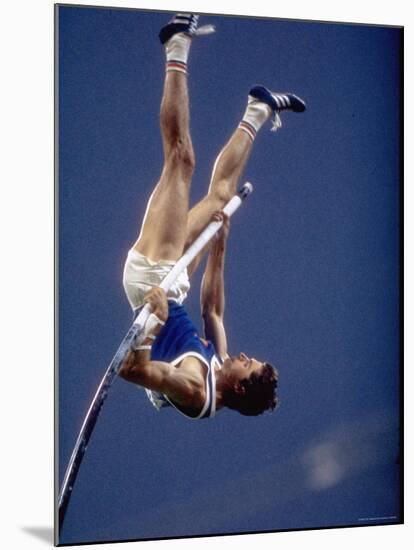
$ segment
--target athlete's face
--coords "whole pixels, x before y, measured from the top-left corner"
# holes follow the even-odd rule
[[[264,364],[254,358],[250,358],[242,352],[236,356],[232,356],[225,360],[223,366],[226,370],[228,374],[230,374],[237,380],[241,380],[249,378],[253,372],[258,372],[262,369]]]

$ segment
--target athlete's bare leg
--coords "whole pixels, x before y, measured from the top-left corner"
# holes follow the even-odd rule
[[[280,94],[272,92],[261,86],[255,86],[250,90],[247,108],[239,125],[215,162],[208,193],[189,213],[187,232],[186,248],[191,244],[209,222],[214,212],[222,209],[236,192],[241,175],[248,159],[257,133],[272,114],[275,118],[274,125],[279,127],[281,123],[278,113],[283,110],[291,110],[299,112],[305,110],[305,103],[299,98],[291,94]],[[207,249],[208,245],[195,259],[189,267],[189,275],[194,272]]]
[[[186,233],[189,199],[189,191],[194,165],[194,154],[189,131],[189,103],[187,81],[187,75],[181,72],[171,71],[166,73],[163,96],[161,105],[160,120],[164,154],[164,164],[160,179],[150,197],[139,237],[134,246],[137,251],[155,261],[162,259],[169,260],[176,260],[182,255],[186,238]]]
[[[237,128],[226,145],[220,153],[215,163],[210,182],[208,193],[203,199],[190,210],[188,222],[186,248],[191,244],[206,226],[209,222],[214,212],[221,210],[232,197],[236,193],[239,180],[252,150],[253,140],[242,130]],[[190,265],[188,269],[189,275],[193,274],[208,246],[195,259]]]
[[[155,261],[162,259],[175,261],[180,258],[183,253],[186,240],[187,222],[189,206],[189,190],[195,162],[189,127],[189,104],[187,80],[187,63],[192,39],[199,34],[209,34],[214,31],[214,27],[208,25],[198,29],[198,16],[194,14],[177,14],[160,30],[159,37],[165,49],[166,59],[166,75],[160,117],[164,154],[164,165],[161,176],[150,198],[144,218],[140,234],[134,246],[137,251]]]

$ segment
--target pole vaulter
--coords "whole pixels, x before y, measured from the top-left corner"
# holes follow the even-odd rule
[[[170,406],[191,420],[213,417],[217,411],[227,408],[248,416],[256,416],[276,408],[277,402],[278,371],[269,363],[258,360],[243,353],[230,356],[224,324],[224,262],[230,217],[253,189],[248,182],[236,193],[240,177],[250,154],[257,133],[267,120],[273,120],[272,131],[281,128],[280,111],[303,112],[305,103],[292,93],[276,93],[257,85],[250,89],[244,115],[215,162],[207,195],[189,210],[189,195],[195,160],[189,128],[189,102],[187,62],[193,37],[211,34],[215,29],[210,25],[198,28],[198,16],[191,14],[177,14],[161,31],[159,36],[166,52],[166,70],[160,114],[160,122],[164,153],[164,163],[160,178],[149,200],[138,238],[128,253],[124,269],[123,285],[129,302],[134,312],[135,320],[118,349],[101,382],[84,421],[65,474],[59,497],[59,527],[63,523],[78,471],[101,408],[116,376],[144,388],[151,403],[158,409]],[[183,304],[190,288],[190,279],[206,252],[208,256],[201,286],[201,309],[205,338],[199,335]]]

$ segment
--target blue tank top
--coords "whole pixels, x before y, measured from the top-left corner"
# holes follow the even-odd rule
[[[151,353],[151,360],[168,362],[174,365],[179,364],[185,357],[190,356],[198,358],[207,368],[206,385],[206,400],[200,414],[195,417],[189,416],[175,404],[164,394],[151,390],[146,390],[149,399],[157,409],[167,406],[173,406],[180,412],[189,418],[196,419],[211,417],[215,414],[216,389],[215,384],[215,366],[222,367],[212,342],[201,340],[193,323],[184,307],[169,299],[169,317],[153,343]]]

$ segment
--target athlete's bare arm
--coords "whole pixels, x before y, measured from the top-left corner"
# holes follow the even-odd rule
[[[222,219],[223,225],[213,242],[211,246],[201,286],[201,308],[206,338],[212,341],[218,353],[222,359],[227,358],[227,340],[223,322],[224,318],[225,301],[224,286],[224,264],[226,248],[226,244],[229,230],[229,219],[221,210],[213,215],[212,220],[218,221]]]
[[[129,352],[122,366],[119,374],[123,379],[148,389],[160,392],[166,395],[176,403],[184,407],[197,407],[203,398],[204,379],[201,375],[197,360],[194,366],[189,359],[183,367],[177,368],[169,363],[158,361],[150,361],[150,349],[137,349]],[[165,292],[160,287],[154,287],[145,295],[145,302],[150,303],[151,311],[164,323],[168,318],[168,304]],[[148,337],[140,344],[144,346],[150,346],[154,340]],[[153,330],[153,335],[157,334],[161,328],[161,324]]]
[[[120,376],[128,381],[148,389],[160,392],[166,395],[176,403],[184,407],[189,407],[193,406],[195,393],[193,381],[187,375],[186,371],[178,369],[169,363],[150,360],[148,351],[144,350],[140,351],[131,351],[128,355],[124,363],[120,372]]]

